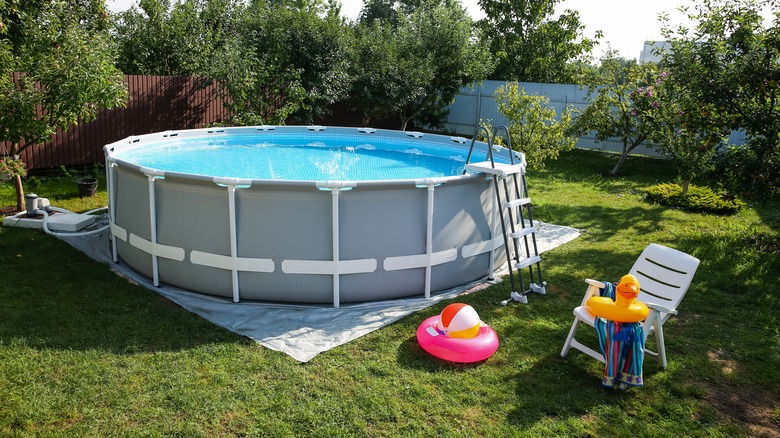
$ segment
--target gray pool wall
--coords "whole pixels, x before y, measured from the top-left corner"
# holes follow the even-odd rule
[[[157,133],[125,139],[105,147],[109,192],[109,207],[115,260],[120,260],[154,281],[211,295],[240,300],[339,305],[347,303],[429,295],[484,278],[503,262],[503,241],[496,229],[496,206],[492,180],[479,173],[433,179],[382,181],[282,181],[217,178],[160,171],[142,167],[116,157],[122,150],[172,138],[282,133],[366,135],[367,140],[381,136],[407,139],[411,146],[431,142],[449,146],[464,158],[472,141],[456,137],[394,131],[350,128],[284,126],[212,129]],[[487,145],[477,142],[475,161],[483,161]],[[506,160],[509,152],[502,148],[495,153]]]

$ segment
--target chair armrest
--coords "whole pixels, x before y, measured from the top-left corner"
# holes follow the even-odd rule
[[[657,311],[668,314],[675,315],[678,313],[676,309],[671,309],[662,305],[656,303],[646,302],[645,304],[650,308]]]
[[[604,288],[605,284],[599,281],[591,279],[586,279],[585,281],[588,285],[587,289],[580,306],[585,306],[586,302],[590,297],[599,295],[599,289]]]
[[[605,283],[596,280],[590,279],[586,279],[585,282],[599,289],[601,289],[605,287],[606,286]]]

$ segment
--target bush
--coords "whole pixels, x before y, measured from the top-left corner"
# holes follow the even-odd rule
[[[711,189],[706,187],[690,186],[687,194],[683,195],[681,186],[677,184],[666,183],[664,184],[659,184],[649,187],[645,191],[647,200],[658,204],[676,207],[686,210],[722,214],[733,214],[743,207],[744,203],[736,197],[728,197],[721,193],[717,193]]]
[[[750,138],[747,144],[740,146],[729,146],[714,156],[713,161],[714,167],[709,177],[715,180],[724,188],[745,198],[760,200],[767,200],[780,193],[780,145],[773,150],[762,143],[762,139],[756,139]],[[774,144],[780,144],[780,137]]]

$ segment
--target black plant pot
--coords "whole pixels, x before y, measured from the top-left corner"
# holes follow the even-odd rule
[[[98,184],[98,180],[95,178],[82,178],[77,181],[78,189],[80,197],[90,197],[95,195],[97,190]]]

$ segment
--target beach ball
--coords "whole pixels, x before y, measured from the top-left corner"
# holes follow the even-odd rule
[[[476,311],[470,305],[462,303],[453,303],[444,308],[439,317],[438,327],[446,336],[456,338],[473,338],[478,334],[480,326],[480,319]]]

